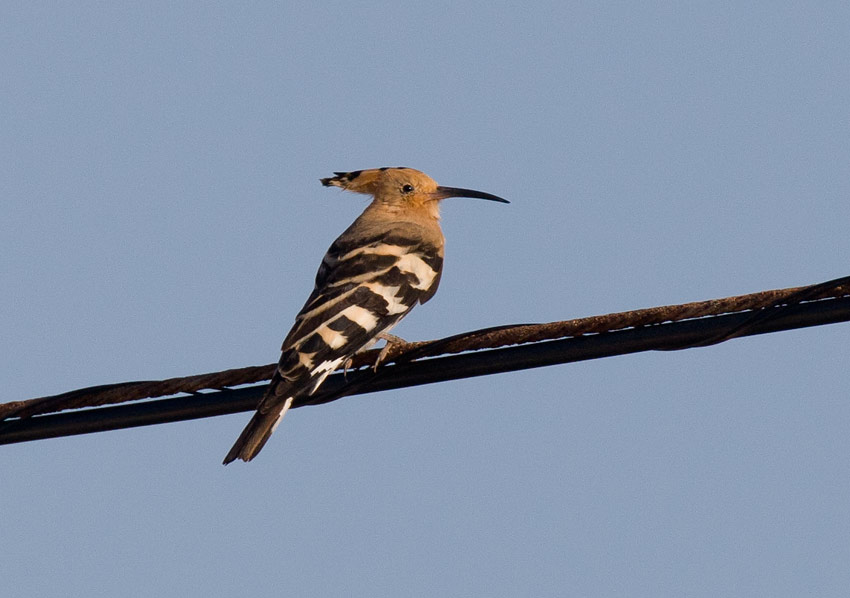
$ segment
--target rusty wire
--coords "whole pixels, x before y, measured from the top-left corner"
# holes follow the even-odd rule
[[[406,363],[415,360],[480,350],[561,339],[741,312],[753,311],[753,316],[734,328],[700,342],[698,346],[713,344],[740,335],[761,318],[770,316],[763,308],[798,304],[810,301],[850,296],[850,276],[819,284],[802,287],[772,290],[720,299],[657,307],[543,324],[529,324],[502,326],[464,333],[433,341],[399,344],[391,347],[383,363]],[[0,419],[21,418],[71,409],[78,409],[207,390],[219,390],[269,380],[276,364],[268,364],[156,381],[141,381],[104,385],[76,390],[52,396],[0,404]],[[379,351],[371,350],[357,355],[350,367],[355,368],[373,365]],[[685,348],[680,346],[663,347],[673,349]]]

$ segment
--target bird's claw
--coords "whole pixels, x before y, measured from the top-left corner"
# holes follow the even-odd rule
[[[377,372],[378,368],[393,348],[410,344],[406,340],[394,335],[386,333],[381,333],[377,338],[386,342],[385,346],[381,350],[372,366],[373,372]]]
[[[353,356],[351,356],[343,362],[342,367],[344,379],[347,379],[347,372],[353,362]]]

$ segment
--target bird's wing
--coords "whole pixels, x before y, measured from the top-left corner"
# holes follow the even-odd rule
[[[297,317],[295,324],[283,342],[281,358],[270,385],[254,416],[226,457],[225,464],[239,458],[249,462],[260,451],[279,423],[295,397],[312,394],[328,376],[352,355],[375,340],[380,334],[389,330],[418,303],[423,303],[432,297],[439,283],[442,264],[442,248],[424,240],[408,227],[399,227],[387,232],[369,236],[344,234],[332,244],[317,273],[315,288]]]
[[[407,228],[400,229],[364,238],[350,238],[343,235],[333,243],[325,256],[317,274],[315,288],[297,317],[295,324],[283,343],[278,371],[283,379],[296,386],[298,382],[306,383],[311,394],[330,372],[337,368],[343,361],[390,329],[418,303],[423,303],[432,297],[439,283],[442,266],[442,249],[423,241]]]

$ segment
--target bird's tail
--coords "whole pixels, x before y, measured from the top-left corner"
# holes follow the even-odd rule
[[[262,449],[283,418],[292,403],[294,397],[288,397],[283,404],[266,412],[261,409],[256,412],[224,459],[223,464],[226,465],[235,460],[240,459],[246,462],[251,461]]]

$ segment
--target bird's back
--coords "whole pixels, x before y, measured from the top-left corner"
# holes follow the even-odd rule
[[[331,245],[318,271],[314,289],[296,318],[296,322],[284,341],[279,366],[280,376],[294,388],[303,387],[310,393],[335,369],[345,360],[394,326],[418,303],[424,303],[433,296],[439,283],[443,259],[442,236],[427,235],[419,223],[398,222],[388,226],[356,227],[356,222]]]

